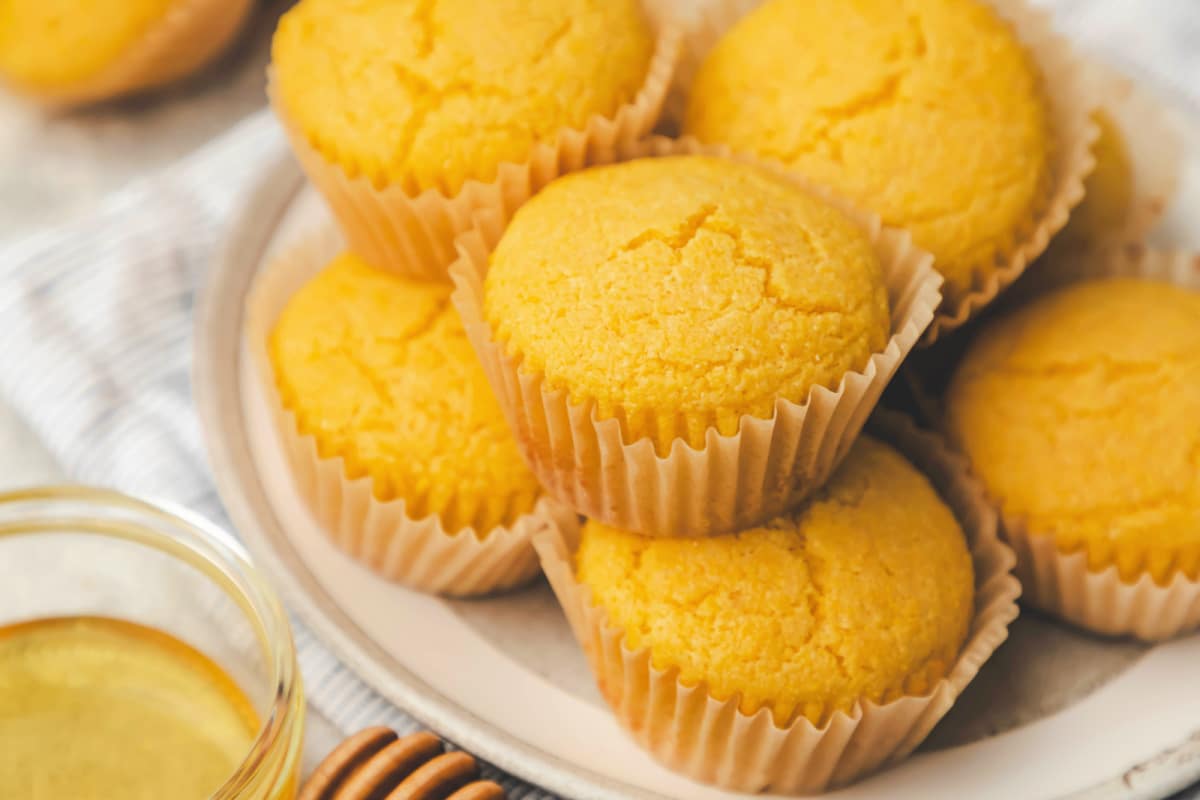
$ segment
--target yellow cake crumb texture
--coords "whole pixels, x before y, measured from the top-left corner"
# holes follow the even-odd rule
[[[533,143],[553,141],[564,128],[580,128],[594,114],[610,115],[635,96],[646,76],[655,42],[637,0],[344,0],[301,0],[280,22],[273,44],[273,64],[284,111],[318,150],[353,176],[364,175],[377,186],[398,185],[413,193],[432,187],[453,195],[467,179],[492,180],[501,162],[524,162]]]
[[[889,445],[862,436],[828,484],[801,509],[760,527],[729,535],[699,539],[645,538],[588,521],[576,556],[578,577],[626,638],[630,649],[649,648],[656,669],[678,668],[683,684],[705,683],[716,699],[740,698],[739,708],[749,715],[766,706],[781,727],[802,716],[819,725],[836,709],[848,711],[860,700],[882,701],[925,693],[953,667],[973,616],[974,571],[962,528],[925,477]]]
[[[270,336],[269,351],[284,406],[294,412],[301,433],[316,437],[321,458],[343,457],[349,477],[371,476],[378,500],[405,499],[411,518],[437,512],[449,532],[472,525],[480,536],[532,509],[540,486],[525,465],[450,300],[450,285],[413,281],[374,270],[353,255],[343,253],[292,297]]]
[[[1092,571],[1117,564],[1123,580],[1132,581],[1146,573],[1162,584],[1180,572],[1192,580],[1200,576],[1200,292],[1146,280],[1121,278],[1090,281],[1045,296],[982,330],[964,357],[947,394],[947,421],[951,434],[966,451],[990,492],[1002,502],[1005,512],[1025,519],[1031,533],[1053,535],[1061,552],[1085,551]]]
[[[550,387],[567,389],[575,403],[594,398],[601,418],[618,418],[627,441],[650,436],[663,454],[677,437],[696,447],[703,446],[707,428],[735,434],[742,414],[770,417],[777,397],[803,403],[813,386],[835,387],[847,372],[862,369],[872,353],[885,348],[891,324],[883,271],[867,234],[840,211],[763,169],[716,158],[680,155],[595,168],[560,178],[519,209],[493,254],[484,288],[484,316],[524,370],[543,373]]]
[[[67,87],[97,74],[114,62],[161,20],[178,0],[3,0],[0,4],[0,75],[21,88],[51,90]]]
[[[955,301],[1010,252],[1039,214],[1048,194],[1052,132],[1038,68],[1007,23],[978,0],[770,0],[743,19],[715,46],[698,70],[685,115],[684,132],[779,160],[880,214],[887,224],[910,229],[917,243],[935,255],[937,268],[947,277],[946,299]]]

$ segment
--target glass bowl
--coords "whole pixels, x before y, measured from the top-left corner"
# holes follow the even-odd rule
[[[253,744],[236,770],[212,796],[213,800],[275,800],[295,797],[302,746],[304,703],[295,650],[288,619],[275,593],[251,564],[245,551],[231,535],[188,511],[165,504],[152,504],[107,490],[68,486],[0,492],[0,625],[52,617],[101,616],[129,621],[163,631],[201,651],[236,681],[262,721]]]

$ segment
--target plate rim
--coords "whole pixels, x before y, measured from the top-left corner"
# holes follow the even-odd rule
[[[513,737],[429,686],[374,642],[332,598],[295,552],[278,548],[261,526],[279,524],[257,475],[250,487],[242,480],[247,469],[253,472],[242,413],[239,366],[245,354],[242,345],[245,294],[283,218],[305,184],[305,176],[282,144],[237,207],[197,297],[192,346],[192,386],[204,447],[220,498],[244,544],[281,593],[287,605],[358,679],[391,703],[475,755],[535,787],[563,796],[604,800],[635,797],[659,800],[668,799],[572,764]],[[1167,796],[1200,780],[1200,730],[1185,741],[1070,797],[1080,800],[1140,800]],[[263,520],[255,507],[267,508],[270,519]],[[222,302],[233,295],[235,303]]]

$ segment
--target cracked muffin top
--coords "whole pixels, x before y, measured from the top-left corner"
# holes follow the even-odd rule
[[[300,433],[315,437],[321,458],[343,458],[349,478],[370,477],[379,500],[405,499],[409,516],[417,519],[436,512],[449,533],[471,525],[481,538],[498,525],[507,525],[531,509],[541,489],[526,466],[450,301],[450,285],[409,280],[372,269],[352,254],[342,254],[291,298],[271,332],[268,348],[282,402],[295,416]]]
[[[955,302],[997,263],[1002,263],[1049,201],[1051,128],[1039,70],[1008,25],[986,4],[973,0],[772,0],[739,21],[704,59],[692,87],[684,122],[685,133],[781,161],[879,214],[887,224],[908,229],[918,244],[935,255],[937,268],[946,276],[946,300]]]
[[[970,458],[977,474],[1008,515],[1024,519],[1031,533],[1053,535],[1061,552],[1086,551],[1093,571],[1116,564],[1127,582],[1147,573],[1162,584],[1179,572],[1194,580],[1200,576],[1200,292],[1153,281],[1123,278],[1088,281],[1042,297],[982,329],[963,358],[947,392],[946,422],[951,436]]]
[[[51,90],[69,86],[95,75],[116,61],[169,13],[178,0],[123,0],[119,2],[81,2],[77,0],[10,0],[0,3],[0,73],[19,87],[32,90]]]
[[[648,648],[656,669],[678,668],[680,682],[691,686],[703,681],[718,700],[740,695],[740,709],[748,715],[767,707],[781,727],[802,716],[819,725],[835,710],[849,711],[858,700],[887,701],[903,694],[924,694],[953,667],[968,630],[974,607],[974,569],[960,524],[927,479],[890,446],[863,435],[826,486],[800,508],[761,527],[727,535],[698,539],[645,538],[588,521],[576,555],[577,576],[633,649]]]
[[[636,95],[646,76],[653,49],[653,35],[636,0],[302,0],[280,20],[273,44],[272,56],[279,102],[313,147],[354,176],[364,175],[377,187],[397,184],[412,194],[430,188],[454,195],[467,179],[492,180],[500,163],[523,161],[534,142],[551,141],[565,128],[579,128],[594,114],[609,115]]]
[[[526,370],[542,373],[551,387],[568,391],[574,401],[596,400],[600,417],[619,419],[627,441],[648,435],[662,453],[678,438],[701,448],[708,428],[735,434],[742,414],[771,417],[777,397],[803,403],[813,386],[836,386],[846,372],[863,368],[872,353],[885,348],[890,328],[888,297],[881,266],[867,233],[839,210],[765,169],[700,155],[643,159],[584,171],[558,179],[518,210],[492,255],[484,287],[484,315],[498,339]]]

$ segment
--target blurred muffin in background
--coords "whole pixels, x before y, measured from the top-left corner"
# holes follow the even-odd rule
[[[6,0],[0,4],[0,80],[19,93],[50,107],[64,107],[96,102],[164,85],[191,73],[213,59],[232,41],[249,15],[253,0]]]

